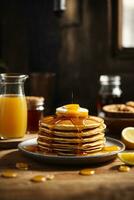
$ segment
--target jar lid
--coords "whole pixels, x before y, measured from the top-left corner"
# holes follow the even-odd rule
[[[43,106],[44,104],[44,97],[39,96],[41,97],[37,96],[26,96],[26,99],[28,108],[34,107],[37,106]]]
[[[107,85],[107,84],[120,85],[121,77],[118,75],[101,75],[100,78],[100,82]]]

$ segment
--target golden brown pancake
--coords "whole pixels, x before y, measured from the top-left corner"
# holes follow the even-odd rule
[[[100,117],[90,116],[87,118],[71,118],[59,117],[59,118],[56,116],[47,116],[49,117],[45,117],[40,123],[40,126],[43,127],[45,127],[51,130],[68,130],[66,131],[74,130],[78,130],[78,129],[82,130],[87,129],[91,129],[99,127],[104,121]]]
[[[74,156],[78,155],[82,155],[86,154],[84,155],[90,154],[94,152],[97,152],[101,150],[104,146],[102,145],[99,146],[90,148],[86,150],[77,150],[79,149],[74,150],[70,150],[57,148],[52,149],[52,151],[50,151],[50,149],[48,147],[40,146],[40,150],[43,152],[52,153],[56,153],[54,154],[67,156],[69,155],[69,156],[71,155],[73,156],[76,155]]]
[[[85,129],[79,132],[76,130],[72,131],[74,130],[65,131],[55,130],[53,130],[43,127],[40,126],[40,128],[39,135],[43,135],[50,136],[50,135],[54,137],[62,137],[66,138],[65,137],[69,138],[76,137],[80,138],[81,137],[89,137],[94,135],[98,135],[99,133],[103,133],[105,130],[106,126],[105,124],[101,124],[99,127],[91,129]]]
[[[100,139],[94,142],[90,142],[86,143],[82,144],[84,143],[76,144],[78,143],[74,144],[69,144],[71,143],[66,144],[53,142],[48,142],[43,140],[42,141],[39,137],[38,142],[39,147],[41,146],[39,145],[52,148],[56,148],[71,149],[82,149],[82,150],[92,147],[102,145],[105,143],[105,139]]]
[[[38,140],[42,141],[43,143],[43,141],[47,142],[51,143],[49,142],[65,143],[74,144],[78,144],[82,143],[82,144],[84,143],[98,141],[96,140],[103,139],[104,137],[104,133],[100,133],[100,134],[90,137],[86,137],[82,138],[83,137],[79,138],[78,137],[74,138],[69,138],[55,137],[51,137],[50,135],[50,137],[43,135],[41,135],[39,134]]]

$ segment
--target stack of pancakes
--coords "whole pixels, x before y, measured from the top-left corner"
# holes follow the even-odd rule
[[[73,110],[72,106],[70,110],[68,108],[67,112],[61,112],[60,108],[58,113],[57,111],[56,114],[57,115],[45,117],[40,123],[39,131],[38,136],[38,146],[41,151],[48,153],[54,153],[58,155],[85,155],[100,151],[104,146],[105,142],[105,137],[104,132],[106,127],[104,123],[103,119],[93,116],[89,116],[87,110],[82,110],[82,108],[78,107]]]

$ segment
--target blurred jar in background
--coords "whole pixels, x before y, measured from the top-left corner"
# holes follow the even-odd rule
[[[31,96],[27,96],[26,98],[28,111],[28,115],[27,128],[27,132],[30,133],[36,133],[39,129],[39,121],[43,118],[44,106],[44,97]]]
[[[116,75],[115,76],[111,75],[101,75],[99,80],[100,84],[100,88],[98,94],[97,105],[97,109],[98,115],[104,117],[104,112],[103,114],[102,108],[104,105],[113,104],[117,104],[122,102],[122,96],[121,81],[121,77]]]

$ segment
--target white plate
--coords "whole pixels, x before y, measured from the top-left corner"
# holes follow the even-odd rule
[[[118,140],[108,137],[106,137],[106,146],[111,146],[115,145],[121,148],[120,149],[120,150],[109,152],[103,153],[101,152],[94,155],[82,156],[61,156],[57,155],[43,154],[39,152],[35,152],[27,151],[29,150],[25,147],[33,146],[33,145],[37,146],[37,138],[31,139],[21,142],[18,146],[19,150],[26,155],[27,155],[33,158],[48,164],[70,164],[68,165],[74,164],[78,165],[83,164],[95,164],[103,162],[109,161],[115,158],[117,154],[125,149],[125,145],[121,142]]]

